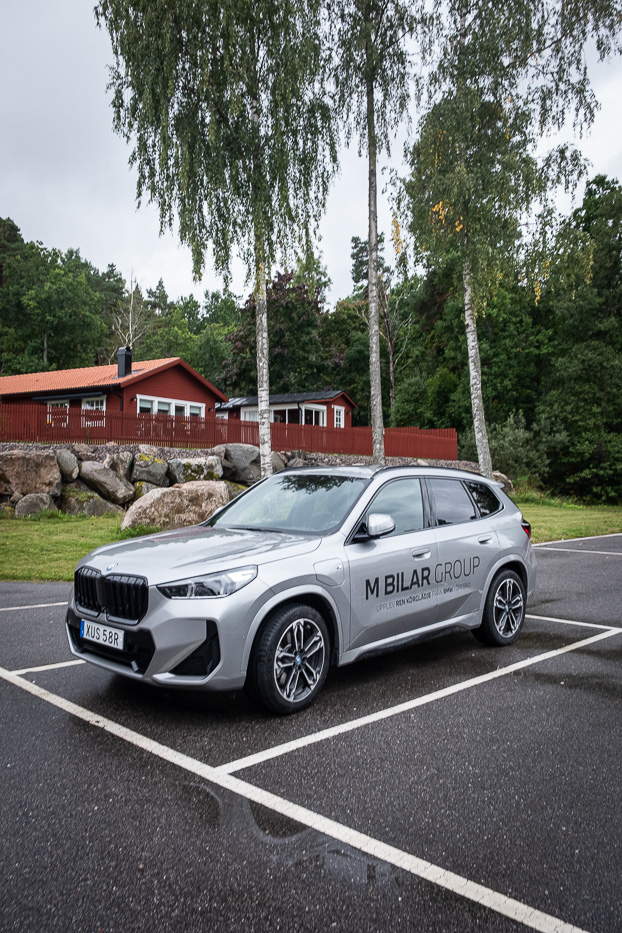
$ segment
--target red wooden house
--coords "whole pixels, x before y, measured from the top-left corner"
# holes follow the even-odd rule
[[[88,412],[92,424],[96,425],[105,413],[123,412],[127,414],[151,413],[187,418],[215,419],[216,403],[227,402],[227,397],[179,357],[133,362],[131,350],[123,347],[118,353],[118,363],[109,365],[0,377],[0,401],[3,406],[45,405],[50,416],[59,421],[76,411]]]
[[[290,424],[313,426],[328,428],[352,428],[352,411],[357,407],[345,392],[341,391],[324,390],[320,391],[270,395],[270,412],[271,422],[277,424]],[[258,400],[257,396],[231,398],[226,402],[217,403],[216,412],[217,417],[249,422],[258,421]]]

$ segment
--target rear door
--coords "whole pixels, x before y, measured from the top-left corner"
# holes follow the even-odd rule
[[[395,522],[395,531],[381,538],[353,541],[345,546],[350,568],[351,604],[350,649],[399,638],[436,620],[437,596],[433,578],[437,552],[437,545],[434,528],[429,527],[428,513],[424,503],[424,488],[420,477],[403,477],[386,482],[375,496],[362,518],[366,521],[370,514],[389,514]]]
[[[498,538],[492,522],[486,518],[482,518],[467,484],[456,478],[428,478],[427,482],[430,493],[438,552],[438,562],[434,570],[434,581],[438,588],[438,600],[439,618],[445,620],[459,620],[468,624],[476,621],[485,595],[484,588],[490,571],[498,556]]]

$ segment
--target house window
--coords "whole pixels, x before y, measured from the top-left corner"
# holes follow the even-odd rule
[[[258,409],[242,409],[241,414],[241,420],[251,422],[258,422]]]
[[[185,400],[181,400],[156,397],[143,396],[137,395],[137,409],[138,413],[165,414],[183,418],[190,417],[204,418],[206,406],[201,403],[193,403]]]
[[[82,412],[97,412],[101,414],[95,415],[83,416],[84,425],[87,426],[105,425],[106,398],[98,397],[100,398],[86,398],[82,400]]]
[[[51,401],[47,403],[47,424],[54,426],[68,426],[68,418],[69,400],[61,400],[59,401]]]
[[[345,408],[340,406],[334,406],[334,428],[345,428]]]
[[[316,407],[304,406],[303,410],[304,414],[304,424],[325,427],[326,425],[326,411],[325,407]]]

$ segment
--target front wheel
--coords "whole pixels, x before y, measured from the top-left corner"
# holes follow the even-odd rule
[[[490,645],[501,646],[511,644],[517,639],[524,622],[526,606],[525,589],[522,580],[513,570],[502,570],[494,579],[486,598],[482,622],[480,627],[474,631],[474,635],[481,641]]]
[[[323,618],[317,611],[308,605],[296,604],[277,611],[269,621],[252,652],[248,675],[248,685],[249,693],[271,711],[281,715],[286,715],[308,707],[320,691],[326,678],[329,662],[329,640],[327,628]]]

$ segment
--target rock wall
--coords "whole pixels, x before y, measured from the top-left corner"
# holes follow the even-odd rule
[[[5,510],[15,510],[16,517],[25,517],[44,510],[57,509],[72,514],[102,515],[109,513],[125,514],[124,527],[141,524],[157,524],[162,527],[174,527],[181,522],[184,510],[188,512],[186,524],[206,518],[216,509],[231,499],[241,487],[250,485],[260,478],[259,449],[251,445],[233,444],[202,452],[167,451],[143,445],[133,448],[120,448],[113,444],[97,447],[76,444],[60,448],[36,448],[23,445],[16,449],[0,449],[0,506]],[[291,453],[273,453],[273,469],[280,470],[294,457]],[[188,487],[184,492],[162,497],[163,491]],[[170,520],[166,520],[165,509],[169,508]]]

